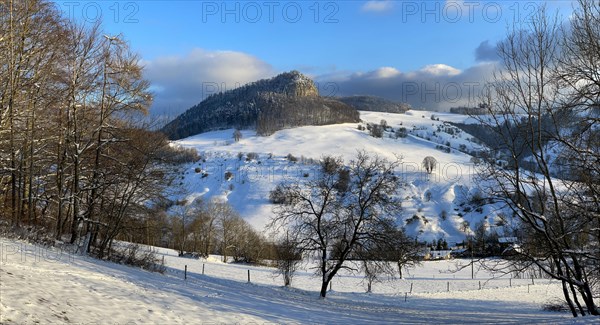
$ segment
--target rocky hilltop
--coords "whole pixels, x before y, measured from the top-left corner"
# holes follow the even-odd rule
[[[344,97],[338,98],[338,100],[353,107],[358,110],[367,111],[371,111],[393,113],[404,113],[412,108],[409,104],[393,102],[380,97],[370,96],[350,96],[348,97]]]
[[[318,90],[314,83],[311,79],[297,71],[293,71],[281,74],[269,80],[262,80],[268,90],[270,86],[272,87],[271,92],[284,94],[293,97],[310,97],[319,96]],[[260,80],[257,84],[261,83]]]
[[[208,96],[205,100],[194,106],[165,126],[163,130],[171,139],[176,140],[200,133],[227,128],[237,128],[244,129],[255,128],[259,135],[267,135],[281,129],[310,125],[322,125],[355,122],[359,122],[359,113],[352,107],[337,100],[320,96],[317,88],[311,79],[297,71],[291,71],[272,78],[257,81],[233,90]]]

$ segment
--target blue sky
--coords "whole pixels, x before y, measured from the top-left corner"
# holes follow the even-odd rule
[[[506,1],[288,1],[167,1],[162,0],[114,1],[57,1],[61,9],[74,18],[83,21],[94,21],[102,13],[105,31],[112,34],[122,33],[133,49],[140,54],[148,68],[148,78],[153,82],[157,97],[154,112],[168,111],[172,115],[198,102],[207,95],[206,84],[218,84],[220,88],[231,88],[244,83],[294,69],[310,75],[322,83],[337,82],[340,96],[369,93],[400,101],[398,83],[404,81],[456,79],[463,75],[472,82],[491,70],[490,62],[494,61],[494,46],[505,35],[508,26],[515,22],[524,22],[544,2]],[[567,17],[572,6],[570,1],[553,1],[546,3],[551,12],[559,9]],[[438,103],[432,106],[426,97],[415,104],[438,110],[456,103]],[[396,86],[372,87],[393,78]]]

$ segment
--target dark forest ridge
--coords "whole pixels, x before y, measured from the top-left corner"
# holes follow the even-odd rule
[[[238,128],[243,129],[256,128],[258,134],[265,135],[286,128],[310,125],[323,125],[354,122],[359,122],[359,113],[352,107],[335,99],[320,96],[314,82],[309,78],[297,71],[285,72],[273,78],[260,80],[232,90],[212,95],[190,109],[165,126],[162,130],[172,139],[179,139],[204,132],[229,128]]]

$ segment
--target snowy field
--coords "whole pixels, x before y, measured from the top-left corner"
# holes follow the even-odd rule
[[[448,272],[457,268],[457,261],[427,262],[410,272],[406,279],[389,281],[375,284],[373,293],[366,294],[360,275],[344,274],[333,281],[333,287],[325,300],[318,298],[319,282],[306,267],[294,279],[293,288],[282,288],[281,281],[270,268],[221,263],[217,257],[197,260],[176,257],[176,251],[160,249],[157,256],[164,257],[168,272],[163,275],[74,255],[54,249],[49,250],[21,242],[0,238],[0,324],[54,324],[58,323],[99,324],[168,324],[261,323],[338,324],[428,323],[447,324],[482,323],[549,323],[554,324],[575,322],[568,313],[544,312],[541,307],[544,303],[560,299],[560,288],[556,283],[536,279],[532,286],[529,279],[515,279],[503,278],[487,281],[495,275],[476,267],[474,280],[470,279],[470,267],[455,273]],[[188,265],[188,280],[183,279],[184,265]],[[591,319],[580,318],[577,323],[592,323]],[[248,269],[251,276],[251,283],[246,282]],[[478,284],[481,280],[483,288],[479,291]],[[413,293],[407,293],[413,283]]]

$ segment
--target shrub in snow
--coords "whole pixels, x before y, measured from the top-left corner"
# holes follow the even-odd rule
[[[387,121],[384,119],[383,118],[380,122],[380,126],[385,130],[387,129],[388,125]]]
[[[562,300],[558,299],[555,300],[547,302],[542,305],[542,309],[545,311],[558,312],[569,312],[569,308],[567,304]]]
[[[445,221],[447,218],[447,212],[446,210],[442,210],[440,214],[440,218]]]
[[[195,148],[186,148],[179,146],[170,147],[172,146],[165,146],[158,154],[166,161],[172,164],[177,165],[188,163],[192,163],[200,160],[200,156]]]
[[[420,219],[421,218],[417,215],[413,215],[412,217],[406,220],[406,224],[409,225],[415,222],[418,222]]]
[[[165,273],[166,269],[165,266],[161,263],[156,255],[154,250],[142,248],[139,244],[131,243],[125,247],[114,249],[113,251],[109,256],[109,260],[122,264],[138,267],[153,272]]]
[[[373,124],[367,124],[367,129],[369,130],[369,134],[373,137],[378,138],[382,138],[383,136],[384,129],[381,125]]]
[[[280,184],[278,184],[270,193],[269,198],[271,203],[276,204],[284,204],[286,203],[288,198],[287,197],[284,185]]]
[[[258,154],[254,152],[251,152],[246,155],[247,159],[247,160],[251,161],[252,160],[256,160],[260,157],[259,156]]]
[[[427,202],[431,201],[432,197],[432,193],[430,191],[426,191],[425,194],[425,201]]]
[[[396,138],[406,138],[408,136],[408,132],[406,128],[405,127],[401,127],[397,129],[395,133]]]

